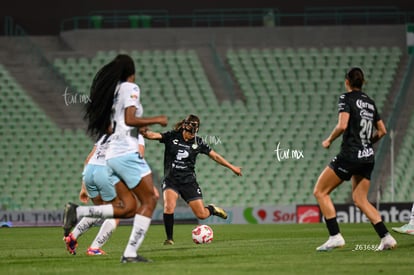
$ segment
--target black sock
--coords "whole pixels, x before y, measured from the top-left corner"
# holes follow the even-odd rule
[[[173,240],[173,235],[174,217],[174,213],[170,214],[163,213],[164,224],[166,235],[168,240]]]
[[[337,222],[336,217],[329,219],[327,219],[325,218],[326,225],[329,232],[330,236],[333,236],[339,233],[340,233],[339,226]]]
[[[212,216],[214,213],[214,208],[210,205],[206,207],[209,211],[210,212],[210,216]]]
[[[387,228],[386,227],[383,222],[384,221],[381,221],[374,225],[373,223],[373,226],[379,237],[381,238],[385,237],[385,236],[388,232]]]

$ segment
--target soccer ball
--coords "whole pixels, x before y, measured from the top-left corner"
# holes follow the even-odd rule
[[[207,225],[197,225],[192,231],[192,238],[194,242],[194,243],[199,244],[211,243],[213,240],[213,230]]]

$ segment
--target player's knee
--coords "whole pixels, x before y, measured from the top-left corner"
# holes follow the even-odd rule
[[[318,199],[319,198],[323,195],[322,194],[319,189],[315,188],[314,188],[313,192],[313,196]]]
[[[152,211],[155,210],[157,202],[157,198],[155,194],[152,193],[152,194],[144,197],[146,198],[142,200],[141,203],[141,207],[145,208]]]
[[[166,203],[164,206],[164,213],[174,213],[175,207],[175,205]]]

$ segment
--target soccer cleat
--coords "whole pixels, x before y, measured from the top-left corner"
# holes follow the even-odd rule
[[[414,235],[414,225],[408,224],[406,224],[400,227],[392,227],[392,230],[399,233],[411,235]]]
[[[128,263],[145,262],[152,262],[152,260],[147,259],[139,255],[135,256],[137,257],[126,257],[122,256],[121,259],[121,263]]]
[[[225,210],[219,207],[218,207],[213,204],[210,204],[207,206],[213,210],[213,215],[217,216],[224,219],[227,219],[228,216]]]
[[[395,239],[388,233],[385,237],[381,238],[381,240],[380,244],[376,250],[377,251],[390,250],[396,248],[397,243]]]
[[[91,256],[100,255],[106,255],[105,251],[101,250],[103,249],[97,248],[93,248],[89,247],[86,253],[86,254]]]
[[[174,241],[170,239],[168,239],[164,241],[164,245],[174,245]]]
[[[64,237],[63,239],[66,244],[66,247],[70,254],[75,255],[76,255],[76,248],[78,245],[78,243],[76,239],[71,232],[68,236]]]
[[[63,224],[64,234],[65,237],[69,235],[70,231],[77,223],[77,217],[76,208],[79,206],[70,202],[65,205],[63,220]]]
[[[329,237],[329,238],[325,243],[315,249],[318,251],[329,251],[335,248],[339,248],[344,246],[345,245],[345,241],[341,234],[339,233],[337,234]]]

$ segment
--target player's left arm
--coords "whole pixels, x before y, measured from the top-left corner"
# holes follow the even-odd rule
[[[223,157],[219,154],[213,150],[211,150],[209,154],[209,157],[218,163],[228,168],[233,171],[236,175],[240,176],[242,175],[241,171],[241,167],[235,166],[233,165],[229,162]]]
[[[333,141],[343,134],[343,132],[347,129],[350,115],[348,112],[340,112],[338,116],[338,122],[337,124],[329,136],[322,142],[322,146],[325,148],[329,148]]]

